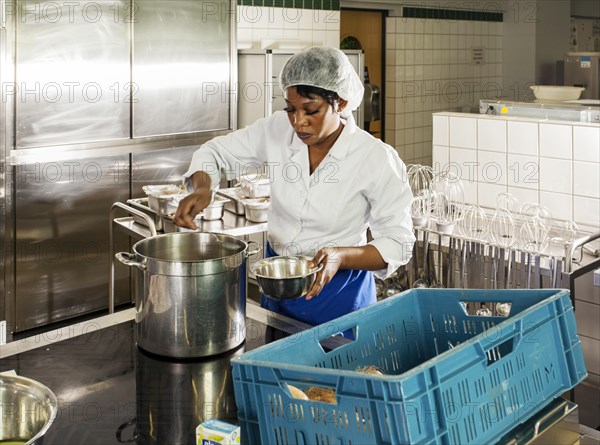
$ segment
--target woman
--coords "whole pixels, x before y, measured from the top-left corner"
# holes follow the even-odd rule
[[[314,263],[323,265],[307,295],[297,300],[277,302],[262,296],[261,306],[313,325],[324,323],[347,313],[376,302],[373,272],[382,279],[410,260],[414,239],[409,209],[413,197],[406,181],[405,168],[394,149],[356,126],[351,112],[361,104],[364,89],[360,80],[344,53],[335,48],[313,47],[295,55],[284,65],[279,79],[287,107],[242,129],[207,142],[195,152],[188,172],[184,175],[187,187],[193,192],[180,202],[174,220],[179,226],[196,229],[193,218],[210,203],[212,192],[218,185],[223,175],[230,181],[243,166],[260,164],[268,169],[271,182],[271,203],[268,219],[268,255],[309,255]],[[371,233],[373,240],[367,243],[367,228]]]

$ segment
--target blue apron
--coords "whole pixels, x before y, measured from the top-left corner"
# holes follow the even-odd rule
[[[338,270],[333,278],[322,290],[318,295],[307,301],[304,297],[293,300],[276,301],[261,294],[261,307],[282,314],[311,325],[319,325],[376,302],[376,294],[374,276],[369,270]],[[267,257],[278,255],[267,242],[265,253]],[[354,339],[351,331],[343,332],[344,337]],[[328,330],[335,327],[328,326]],[[336,333],[332,331],[332,335]]]

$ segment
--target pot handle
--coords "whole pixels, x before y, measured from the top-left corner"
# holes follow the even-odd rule
[[[129,443],[136,442],[138,438],[138,434],[135,429],[136,423],[136,418],[132,418],[119,426],[116,432],[116,437],[118,442],[121,443]],[[130,426],[134,426],[134,430],[133,435],[130,439],[124,440],[122,438],[122,434],[124,430]]]
[[[257,243],[255,241],[251,241],[251,240],[247,242],[248,246],[247,256],[250,256],[255,255],[261,252],[262,251],[262,247]],[[251,246],[255,246],[254,247],[252,250]]]
[[[142,270],[146,270],[147,266],[146,261],[139,262],[135,259],[135,255],[127,252],[120,252],[115,254],[115,258],[125,265],[130,266],[135,266]]]

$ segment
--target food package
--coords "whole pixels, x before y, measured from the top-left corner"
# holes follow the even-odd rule
[[[240,444],[240,427],[215,419],[208,419],[196,427],[196,445],[229,445]]]

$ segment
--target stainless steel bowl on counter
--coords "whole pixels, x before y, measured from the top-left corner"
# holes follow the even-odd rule
[[[268,219],[268,212],[270,205],[270,198],[258,198],[256,199],[247,199],[243,200],[245,208],[245,213],[246,219],[252,222],[266,222]]]
[[[251,266],[251,271],[255,276],[261,292],[271,298],[277,300],[287,300],[299,298],[306,294],[314,282],[318,272],[322,269],[323,265],[316,267],[310,267],[311,258],[304,256],[276,256],[263,259],[258,261]]]
[[[173,184],[167,184],[163,185],[147,185],[142,187],[143,191],[148,195],[148,205],[150,209],[160,215],[165,215],[170,214],[176,211],[179,199],[187,194],[184,190],[177,185]]]
[[[55,420],[58,410],[57,398],[53,392],[43,384],[26,377],[0,374],[0,408],[1,414],[0,443],[16,443],[28,445],[41,444],[44,435]]]
[[[203,221],[216,221],[222,219],[224,215],[225,204],[230,200],[221,196],[215,195],[212,202],[199,214],[194,219],[194,221],[199,228]],[[172,214],[162,216],[162,226],[165,233],[183,232],[196,231],[176,226],[173,220],[173,214]]]
[[[217,220],[223,218],[224,212],[224,207],[226,203],[230,201],[230,200],[219,195],[215,195],[212,202],[203,210],[201,218],[209,221],[213,220]]]

